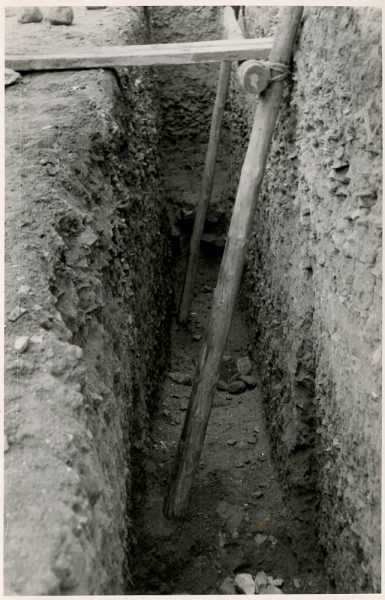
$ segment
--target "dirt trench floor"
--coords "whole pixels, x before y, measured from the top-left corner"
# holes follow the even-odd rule
[[[210,248],[202,256],[189,325],[183,327],[174,322],[172,329],[172,355],[170,372],[165,381],[161,407],[153,422],[144,467],[147,480],[146,490],[137,500],[135,523],[137,534],[135,577],[137,594],[211,594],[232,592],[231,582],[221,589],[224,580],[242,571],[254,575],[261,571],[274,578],[283,580],[282,593],[321,593],[326,591],[324,580],[311,556],[306,560],[296,560],[296,549],[290,542],[288,531],[293,527],[291,515],[284,503],[271,455],[260,388],[258,384],[236,394],[217,390],[199,468],[185,520],[181,522],[174,522],[163,517],[163,504],[191,390],[190,384],[177,384],[178,374],[193,376],[203,335],[209,315],[221,257]],[[227,384],[232,379],[238,380],[236,360],[248,356],[248,331],[238,308],[234,315],[220,374],[221,381]]]

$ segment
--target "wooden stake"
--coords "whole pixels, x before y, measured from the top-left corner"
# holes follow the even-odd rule
[[[186,271],[184,286],[179,311],[178,321],[183,324],[187,321],[190,309],[194,284],[198,265],[200,245],[208,206],[211,198],[215,168],[216,158],[219,142],[222,121],[230,77],[231,67],[229,62],[222,62],[221,66],[216,99],[214,108],[209,141],[205,164],[200,197],[198,203],[192,236],[190,240],[190,245],[188,265]],[[223,26],[225,39],[244,39],[241,29],[237,21],[239,7],[224,6],[223,11]]]
[[[260,98],[255,116],[248,148],[242,170],[231,222],[214,297],[214,302],[197,369],[195,374],[192,392],[176,458],[175,473],[164,508],[167,517],[182,517],[186,509],[194,475],[198,466],[214,395],[220,363],[225,346],[238,291],[248,243],[252,229],[254,211],[261,186],[273,132],[278,114],[284,83],[281,79],[270,85]],[[293,7],[281,8],[276,34],[270,57],[271,61],[289,64],[296,34],[304,7]]]
[[[200,244],[205,222],[207,210],[212,193],[216,160],[227,93],[230,79],[231,69],[231,62],[222,62],[220,66],[220,72],[212,118],[209,141],[206,156],[203,176],[201,190],[196,213],[192,236],[190,242],[190,250],[179,314],[179,323],[185,323],[188,319],[198,263]]]

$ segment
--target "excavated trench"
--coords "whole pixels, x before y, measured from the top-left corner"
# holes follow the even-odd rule
[[[249,333],[238,307],[234,317],[200,466],[193,488],[188,513],[182,522],[166,521],[162,510],[189,396],[197,356],[210,309],[249,127],[230,103],[226,114],[215,183],[202,242],[202,253],[188,326],[177,326],[176,315],[186,265],[188,246],[201,179],[219,65],[194,65],[181,67],[119,70],[116,75],[106,72],[57,73],[25,77],[32,105],[41,105],[34,130],[28,129],[31,164],[38,164],[54,178],[47,188],[44,177],[30,180],[28,187],[46,262],[46,292],[31,252],[34,247],[27,235],[25,253],[14,258],[30,284],[44,308],[30,309],[34,333],[28,354],[8,369],[8,385],[12,387],[11,371],[18,377],[18,394],[26,394],[24,423],[18,422],[18,406],[6,423],[10,447],[23,452],[27,474],[21,477],[19,462],[9,464],[7,518],[12,524],[6,547],[6,587],[13,593],[54,594],[83,593],[196,594],[232,593],[235,573],[263,571],[286,592],[324,592],[325,586],[312,526],[299,527],[285,501],[273,463],[256,369],[250,361],[242,381],[236,360],[251,358]],[[217,38],[217,8],[177,9],[170,7],[130,17],[129,39],[146,40],[150,29],[154,42],[190,39],[193,30],[197,39]],[[40,506],[48,516],[44,559],[34,531],[39,521],[31,495],[36,487],[45,491]],[[47,441],[41,455],[47,463],[43,471],[29,453],[29,439]],[[25,496],[30,498],[26,521],[12,515],[12,506],[19,506]],[[39,555],[39,568],[29,550],[19,559],[20,538]],[[51,398],[48,416],[39,399]],[[299,498],[297,508],[306,517],[308,509]],[[67,106],[68,87],[77,93]],[[64,397],[58,413],[53,399]],[[56,121],[41,138],[53,115]],[[236,123],[236,151],[231,128]],[[19,111],[17,91],[13,100]],[[28,307],[28,293],[21,303]]]
[[[136,594],[199,594],[236,593],[232,583],[236,574],[264,572],[287,593],[317,593],[326,591],[327,587],[322,568],[322,558],[317,549],[316,534],[308,495],[299,496],[289,505],[283,495],[273,459],[266,424],[259,379],[252,361],[243,376],[237,369],[237,360],[251,361],[251,342],[240,306],[234,314],[204,448],[187,515],[180,523],[167,520],[163,514],[163,504],[172,472],[176,449],[183,424],[201,341],[209,315],[238,179],[242,154],[246,149],[248,124],[234,112],[234,107],[229,101],[219,153],[213,192],[202,241],[200,262],[190,318],[186,327],[178,325],[175,314],[171,329],[171,360],[159,406],[152,416],[150,429],[142,459],[145,485],[135,492],[133,520],[135,535],[133,574]],[[161,142],[162,167],[171,231],[175,309],[180,298],[195,207],[199,193],[219,65],[195,65],[157,69],[162,129]],[[218,36],[215,10],[193,13],[170,9],[151,10],[151,25],[154,42],[182,40],[198,30],[204,40]],[[237,130],[236,139],[243,133],[243,148],[232,151],[234,121]]]
[[[250,114],[244,109],[235,78],[231,81],[212,197],[203,236],[198,274],[189,321],[183,328],[176,320],[205,155],[219,65],[193,65],[121,70],[116,73],[46,74],[42,83],[26,78],[31,93],[48,95],[52,89],[63,93],[55,105],[42,103],[42,118],[31,146],[35,161],[56,168],[59,176],[47,193],[43,178],[30,186],[39,236],[45,244],[46,280],[36,297],[44,307],[30,309],[35,340],[30,343],[29,355],[8,367],[9,386],[17,375],[19,393],[25,397],[23,422],[18,422],[18,406],[6,422],[10,451],[24,451],[24,461],[9,463],[8,488],[15,507],[30,497],[35,486],[47,488],[41,502],[47,512],[45,553],[37,568],[28,552],[19,561],[18,554],[21,538],[41,552],[33,524],[42,522],[38,514],[29,513],[26,528],[19,516],[13,519],[10,500],[6,514],[11,524],[5,551],[6,588],[10,593],[55,594],[235,594],[234,579],[238,573],[259,574],[260,591],[291,593],[333,593],[336,589],[324,570],[325,551],[319,546],[316,443],[315,358],[311,329],[313,321],[312,268],[307,264],[303,283],[306,305],[296,352],[294,395],[301,408],[301,432],[287,457],[285,453],[289,438],[279,400],[284,373],[260,356],[267,343],[254,322],[253,277],[245,278],[231,326],[202,455],[185,518],[177,522],[164,518],[163,507],[191,389],[191,382],[209,314],[250,127]],[[160,42],[220,38],[217,7],[154,7],[131,14],[128,40]],[[76,117],[64,134],[49,130],[43,145],[40,125],[51,115],[62,117],[67,86],[82,90],[76,101]],[[28,453],[37,430],[50,448],[44,474]],[[27,242],[25,254],[16,258],[31,285],[41,280]],[[261,300],[259,308],[266,330],[274,330],[277,317]],[[247,266],[248,272],[263,259],[251,249]],[[297,127],[291,114],[284,123],[283,136]],[[293,161],[284,176],[296,183],[298,176]],[[270,8],[266,17],[273,29],[277,13]],[[51,405],[54,398],[65,398],[58,413]],[[289,111],[291,88],[287,88],[283,111]],[[40,400],[51,397],[48,413]],[[41,369],[41,351],[47,364]],[[43,223],[50,222],[49,234]]]

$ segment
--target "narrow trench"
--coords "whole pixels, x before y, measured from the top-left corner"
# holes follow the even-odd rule
[[[158,410],[153,416],[145,451],[140,455],[143,470],[140,488],[135,491],[133,520],[134,524],[133,573],[136,594],[199,594],[234,593],[233,580],[236,573],[250,573],[254,576],[261,570],[279,585],[283,593],[318,593],[327,591],[317,548],[308,552],[309,540],[315,540],[313,528],[303,524],[309,508],[300,496],[289,503],[283,497],[270,446],[259,379],[254,364],[243,382],[237,369],[237,359],[251,359],[251,350],[245,318],[238,305],[234,314],[204,446],[187,513],[182,521],[170,521],[163,516],[163,506],[191,391],[191,383],[210,309],[219,269],[229,217],[229,203],[234,196],[238,174],[230,148],[228,128],[224,127],[213,192],[201,248],[201,256],[189,322],[184,328],[176,323],[176,312],[181,292],[194,211],[200,184],[207,141],[204,122],[201,135],[199,116],[205,114],[206,126],[211,115],[217,72],[215,67],[198,65],[172,69],[162,68],[157,71],[163,117],[163,169],[171,227],[174,267],[175,312],[171,334],[171,360]],[[154,16],[153,21],[157,41],[174,39],[172,31]]]
[[[276,579],[283,578],[285,593],[314,592],[317,588],[317,566],[312,557],[298,561],[290,542],[288,533],[291,516],[284,502],[272,459],[260,388],[251,381],[250,388],[238,394],[217,390],[200,464],[186,518],[183,522],[171,522],[162,515],[163,504],[191,388],[175,382],[175,374],[192,377],[202,335],[208,316],[221,257],[208,248],[203,252],[189,326],[185,329],[173,322],[172,337],[171,377],[166,377],[160,410],[153,420],[145,467],[147,485],[142,497],[137,500],[135,516],[137,544],[134,575],[138,594],[212,594],[218,592],[223,581],[239,572],[255,573],[262,571]],[[242,314],[238,308],[234,315],[220,376],[225,384],[234,379],[238,384],[236,360],[248,355],[248,335]]]
[[[192,388],[192,382],[210,312],[250,126],[252,106],[232,78],[224,118],[214,186],[206,221],[191,312],[186,327],[176,323],[195,211],[199,196],[219,68],[219,64],[145,67],[23,74],[23,81],[9,89],[9,191],[7,265],[10,285],[7,290],[7,386],[5,466],[7,470],[5,580],[9,595],[168,594],[236,594],[235,576],[243,574],[262,585],[255,593],[310,594],[380,590],[378,522],[379,447],[377,375],[381,366],[377,333],[380,219],[376,202],[378,178],[374,156],[380,156],[377,122],[368,142],[366,118],[355,119],[365,109],[370,122],[378,100],[364,107],[368,97],[350,83],[360,79],[371,95],[376,65],[373,22],[363,11],[341,8],[342,30],[334,10],[308,11],[297,66],[301,77],[285,88],[262,192],[258,200],[244,276],[222,361],[211,415],[186,514],[179,520],[166,519],[163,511]],[[98,42],[161,43],[219,39],[219,6],[160,6],[102,16],[97,30],[82,6],[86,32],[104,32]],[[239,11],[244,23],[250,20],[252,35],[265,35],[273,24],[275,7],[266,7],[268,20]],[[71,47],[83,46],[82,27],[65,34]],[[344,161],[341,185],[334,185],[342,160],[351,161],[348,193]],[[357,51],[370,56],[364,71],[355,68]],[[345,31],[332,53],[329,32]],[[328,53],[322,89],[318,69]],[[349,65],[356,77],[343,78]],[[351,320],[360,335],[349,333]]]

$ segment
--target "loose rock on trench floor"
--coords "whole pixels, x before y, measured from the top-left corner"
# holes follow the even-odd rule
[[[175,456],[191,391],[191,377],[198,359],[200,347],[195,338],[204,333],[213,299],[204,289],[215,287],[219,262],[203,255],[192,310],[192,317],[185,328],[174,323],[172,330],[172,349],[171,366],[165,381],[162,405],[155,418],[145,452],[146,489],[138,497],[134,520],[136,524],[135,565],[134,572],[136,587],[135,593],[144,594],[220,594],[241,593],[240,574],[247,574],[247,591],[259,583],[262,570],[266,573],[263,594],[282,593],[314,592],[319,590],[319,578],[311,561],[298,563],[289,541],[288,528],[291,516],[285,507],[271,456],[261,397],[251,359],[247,355],[248,340],[247,331],[239,311],[235,313],[222,365],[198,472],[195,479],[185,520],[179,521],[167,520],[163,514],[163,504],[174,467]],[[230,394],[230,381],[243,384],[237,393]],[[300,591],[294,584],[294,578],[301,580]],[[247,385],[241,378],[250,377],[252,385]]]

